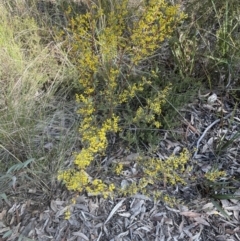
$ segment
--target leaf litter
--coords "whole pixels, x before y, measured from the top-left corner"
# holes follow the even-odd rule
[[[41,187],[28,186],[28,190],[35,190],[34,192],[26,191],[25,187],[20,187],[16,185],[13,193],[28,193],[24,199],[18,198],[2,202],[0,216],[0,237],[4,240],[19,240],[22,236],[22,240],[38,240],[42,241],[59,240],[94,241],[117,240],[121,241],[144,240],[155,241],[160,240],[167,241],[184,240],[201,241],[240,240],[239,218],[240,204],[239,198],[240,188],[239,182],[229,179],[234,176],[238,177],[240,172],[239,153],[239,137],[238,135],[240,114],[239,110],[234,111],[229,107],[225,112],[218,112],[224,101],[218,102],[215,94],[213,99],[197,101],[187,106],[181,111],[185,119],[183,123],[189,123],[191,127],[184,124],[181,129],[175,130],[183,136],[181,141],[175,139],[165,132],[164,138],[160,142],[159,149],[156,155],[163,160],[172,154],[178,154],[184,146],[194,153],[194,148],[198,148],[196,155],[192,157],[191,161],[194,166],[192,173],[196,176],[196,182],[189,182],[187,188],[179,185],[174,188],[168,188],[169,193],[182,201],[185,205],[179,204],[171,207],[159,200],[154,200],[140,193],[126,198],[116,197],[106,200],[100,197],[89,197],[84,194],[77,197],[65,190],[61,185],[53,183],[51,199],[45,202]],[[203,174],[215,167],[219,167],[227,172],[227,178],[220,180],[220,188],[215,189],[210,184],[210,189],[213,188],[214,193],[203,192],[204,187],[197,188],[196,183],[201,181]],[[138,157],[138,153],[129,153],[122,151],[121,154],[113,155],[106,159],[104,163],[123,163],[130,174],[134,174],[134,169],[131,162]],[[58,138],[59,129],[55,132],[51,123],[51,132],[47,131],[48,137],[53,133],[52,140],[48,138],[45,149],[49,152]],[[69,209],[71,214],[69,221],[65,219],[65,213]],[[70,134],[72,125],[64,127],[64,131]],[[234,188],[232,193],[226,186],[227,181]],[[217,155],[216,151],[217,147],[221,147],[221,155]],[[76,200],[75,204],[71,203],[72,197]],[[213,203],[211,195],[216,197]],[[227,144],[231,140],[231,145]]]

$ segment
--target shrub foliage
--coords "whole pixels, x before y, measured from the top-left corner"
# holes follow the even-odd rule
[[[76,98],[80,107],[78,111],[82,118],[79,129],[83,146],[80,152],[75,154],[75,166],[69,170],[65,170],[59,173],[59,179],[63,180],[69,190],[80,191],[86,190],[90,194],[96,195],[100,194],[105,197],[109,196],[116,187],[113,183],[106,183],[102,180],[92,178],[87,174],[87,169],[96,158],[105,155],[108,144],[108,133],[120,133],[121,137],[126,139],[131,143],[130,139],[135,137],[128,127],[139,129],[158,129],[161,125],[161,109],[171,88],[170,84],[165,89],[161,89],[152,82],[155,72],[147,73],[141,73],[141,64],[150,57],[173,32],[176,27],[185,17],[177,5],[173,6],[168,4],[163,0],[156,0],[142,1],[137,4],[126,0],[112,1],[108,4],[104,1],[87,1],[85,14],[80,14],[70,18],[68,27],[57,36],[63,40],[63,48],[68,51],[71,60],[79,70],[79,78],[80,88]],[[159,163],[155,160],[150,160],[151,165],[141,163],[143,175],[147,177],[153,174],[159,178],[159,172],[163,172],[167,164]],[[155,180],[153,179],[147,181],[143,178],[137,183],[131,184],[122,194],[132,194],[137,190],[141,190]],[[180,166],[177,160],[178,164],[169,166],[170,170],[166,177],[166,181],[173,183],[180,180],[177,175],[171,178],[171,174],[176,173]],[[186,160],[189,154],[184,151],[181,157]],[[121,174],[121,166],[117,165],[116,172]],[[67,10],[67,15],[72,16],[71,9]]]

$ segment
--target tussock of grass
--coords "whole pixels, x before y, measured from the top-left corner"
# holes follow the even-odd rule
[[[26,12],[18,11],[22,4],[17,5],[17,9],[9,8],[9,4],[0,3],[0,56],[0,116],[0,165],[2,173],[6,173],[12,166],[23,163],[33,157],[35,161],[27,165],[33,172],[37,172],[41,169],[43,174],[43,163],[51,162],[56,169],[59,164],[66,155],[66,150],[72,149],[69,145],[73,144],[75,138],[70,134],[73,139],[67,143],[66,133],[60,131],[58,143],[54,143],[52,153],[44,147],[48,142],[52,142],[52,136],[44,131],[48,126],[62,128],[61,123],[69,117],[69,113],[65,111],[66,106],[62,105],[62,102],[66,97],[69,91],[67,80],[74,76],[74,69],[70,64],[58,46],[52,42],[45,44],[44,45],[40,34],[47,29],[39,28],[35,21]],[[62,100],[56,100],[56,91],[62,96]],[[3,177],[0,182],[8,180],[9,176]],[[73,120],[68,121],[70,124],[74,119],[73,116],[74,110],[70,116]],[[67,109],[75,108],[72,104]],[[63,127],[69,129],[73,126],[65,126]],[[7,189],[11,188],[7,185],[3,185]],[[12,176],[17,173],[11,171]],[[56,115],[60,115],[56,121]],[[42,123],[41,130],[38,128]],[[65,88],[60,89],[64,84]],[[47,136],[50,140],[45,140]],[[40,162],[38,159],[45,160]],[[62,109],[61,113],[58,112]]]

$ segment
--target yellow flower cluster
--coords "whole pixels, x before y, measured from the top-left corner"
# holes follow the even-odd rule
[[[87,186],[86,189],[89,195],[97,196],[95,195],[101,195],[105,198],[106,198],[111,195],[115,188],[114,184],[106,185],[108,184],[103,183],[103,181],[99,179],[96,179],[92,181],[91,185]]]
[[[80,170],[72,169],[71,170],[67,170],[59,173],[58,178],[59,180],[63,180],[69,191],[70,190],[75,191],[79,191],[79,192],[83,191],[86,186],[89,182],[90,180],[88,175],[84,170]]]
[[[167,195],[166,193],[165,195],[163,195],[162,199],[164,202],[165,203],[171,207],[175,206],[175,205],[179,204],[179,202],[175,197]]]
[[[165,161],[158,159],[153,158],[149,159],[139,158],[138,163],[139,161],[139,166],[143,171],[143,177],[138,180],[139,181],[134,181],[130,184],[123,187],[119,189],[119,193],[125,196],[132,195],[139,193],[143,194],[148,196],[149,195],[153,196],[154,200],[162,199],[166,203],[171,206],[175,205],[178,201],[174,198],[162,193],[161,191],[156,190],[150,193],[148,188],[150,184],[151,185],[157,184],[160,181],[165,184],[175,185],[177,183],[181,183],[185,184],[185,172],[189,172],[192,168],[185,167],[190,157],[188,150],[184,149],[179,156],[172,155]]]
[[[128,185],[125,187],[119,190],[119,193],[123,195],[123,196],[134,195],[139,191],[139,189],[136,183],[137,182],[135,182],[131,183],[130,185]]]
[[[208,172],[204,175],[206,179],[213,182],[220,178],[224,177],[225,175],[226,177],[226,172],[224,171],[214,170],[212,170]]]
[[[153,98],[149,99],[146,100],[147,103],[145,107],[140,106],[137,110],[134,119],[133,117],[133,122],[136,123],[142,122],[145,123],[149,123],[158,128],[161,126],[161,123],[154,117],[159,116],[160,116],[162,110],[161,109],[162,105],[166,102],[166,97],[170,90],[170,86],[168,86],[162,91],[158,91],[157,95]]]
[[[79,169],[84,169],[88,166],[89,166],[91,162],[94,158],[94,157],[93,153],[89,152],[89,150],[84,148],[83,148],[80,153],[75,156],[75,161],[74,161],[76,165],[77,165]]]
[[[69,220],[71,216],[71,213],[69,209],[67,209],[67,210],[64,214],[65,218],[64,216],[65,220]]]
[[[120,163],[118,163],[115,167],[115,173],[118,175],[120,175],[123,169],[123,165]]]
[[[147,188],[149,184],[154,184],[154,180],[150,177],[145,178],[145,177],[141,178],[140,178],[137,182],[135,181],[128,185],[127,185],[123,188],[119,189],[119,192],[123,195],[125,196],[130,195],[130,196],[136,194],[136,193],[140,193],[145,195],[149,195],[148,190]]]
[[[147,83],[141,82],[139,83],[133,83],[132,85],[128,85],[128,88],[124,89],[120,95],[119,95],[118,99],[118,103],[123,103],[127,102],[127,101],[135,96],[136,96],[137,93],[140,92],[144,91],[144,85]]]
[[[148,177],[156,181],[160,178],[166,183],[173,185],[177,183],[182,183],[184,184],[185,182],[181,174],[183,175],[186,170],[186,166],[185,166],[188,161],[190,157],[190,152],[189,154],[188,150],[184,149],[180,154],[179,156],[171,155],[168,159],[163,161],[159,159],[153,158],[147,161],[148,162],[140,160],[140,164],[143,166],[145,175],[150,176]]]
[[[134,26],[130,33],[132,33],[130,38],[132,44],[130,52],[132,52],[134,56],[133,57],[133,62],[136,64],[158,48],[161,42],[163,42],[166,38],[170,37],[171,34],[175,28],[173,25],[185,18],[185,15],[181,13],[179,15],[178,12],[179,6],[169,6],[165,0],[149,0],[147,4],[145,4],[143,12],[139,12],[140,16],[138,16],[138,21],[134,22]]]

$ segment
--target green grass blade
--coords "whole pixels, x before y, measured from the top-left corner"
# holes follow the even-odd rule
[[[211,201],[213,204],[221,214],[229,220],[230,220],[230,217],[223,209],[214,199],[211,199]]]

